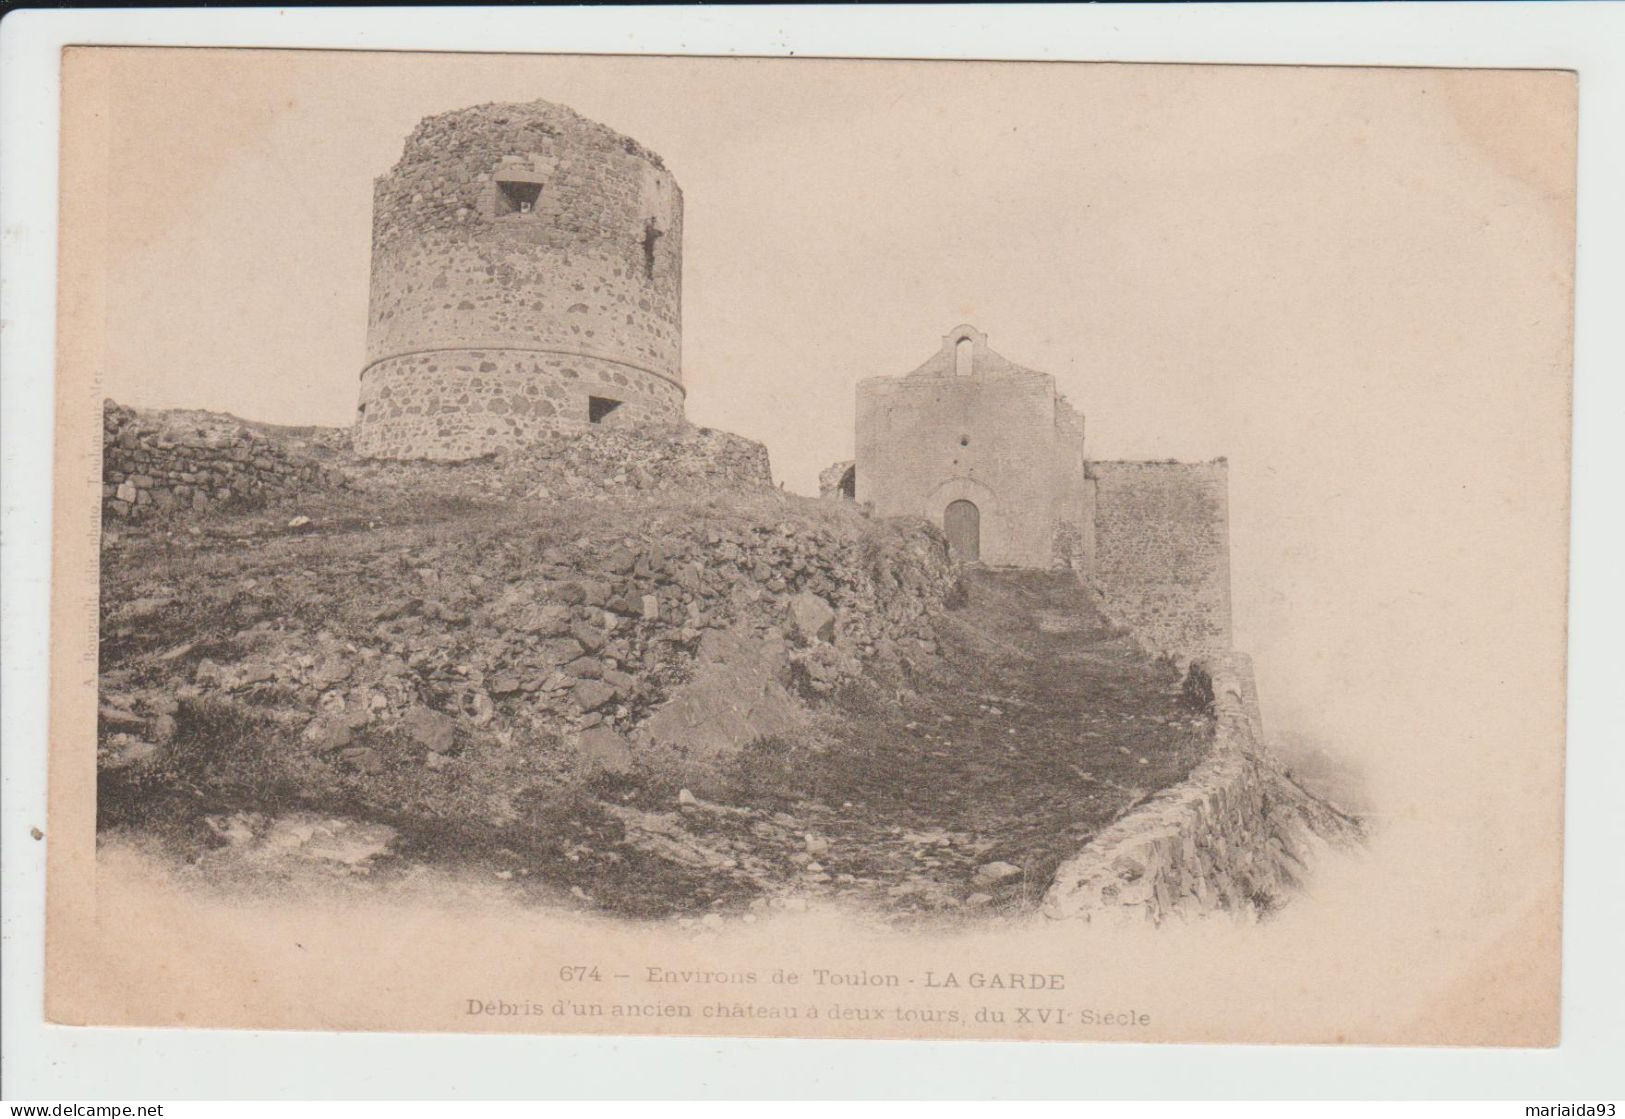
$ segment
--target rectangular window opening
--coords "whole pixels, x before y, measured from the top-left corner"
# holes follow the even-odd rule
[[[537,207],[542,189],[542,184],[531,182],[507,181],[497,181],[497,216],[533,213]]]
[[[617,399],[589,396],[589,422],[593,424],[599,424],[603,422],[604,418],[617,409],[623,403]]]

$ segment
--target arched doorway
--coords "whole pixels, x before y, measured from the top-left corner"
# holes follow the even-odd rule
[[[837,491],[841,496],[847,499],[855,499],[855,465],[846,469],[842,475],[838,484]]]
[[[962,562],[978,562],[980,550],[980,513],[978,507],[971,501],[960,499],[952,502],[947,506],[944,515],[944,532],[947,537],[950,559]]]

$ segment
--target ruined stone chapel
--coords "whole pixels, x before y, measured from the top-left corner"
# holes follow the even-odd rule
[[[855,459],[824,472],[823,491],[870,505],[877,516],[920,516],[941,528],[954,558],[996,566],[1073,569],[1088,581],[1109,611],[1166,648],[1217,651],[1230,646],[1227,462],[1102,461],[1087,456],[1084,417],[1058,392],[1054,376],[1018,365],[992,350],[984,333],[967,323],[948,331],[934,355],[906,375],[869,377],[856,387]]]

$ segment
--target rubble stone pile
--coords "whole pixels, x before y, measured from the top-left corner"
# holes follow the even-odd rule
[[[939,536],[927,526],[874,522],[851,510],[791,499],[771,491],[668,503],[633,496],[504,505],[443,531],[435,525],[367,529],[345,516],[263,518],[206,531],[181,565],[156,562],[169,538],[115,541],[101,633],[113,664],[103,676],[103,766],[159,766],[190,712],[233,712],[256,725],[276,778],[312,798],[339,795],[438,817],[502,825],[515,815],[516,796],[632,769],[687,776],[692,765],[715,767],[768,729],[798,726],[806,695],[829,692],[873,664],[931,655],[930,621],[957,580]],[[350,500],[365,505],[371,494],[356,486]]]

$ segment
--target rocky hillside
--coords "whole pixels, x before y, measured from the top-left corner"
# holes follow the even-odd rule
[[[895,918],[976,909],[1031,910],[1057,864],[1126,809],[1187,774],[1206,752],[1212,721],[1182,696],[1179,676],[1104,624],[1070,575],[959,573],[947,562],[941,537],[924,523],[872,521],[849,503],[789,497],[771,488],[744,440],[695,430],[655,446],[576,446],[455,466],[356,464],[337,440],[299,436],[325,481],[264,508],[213,507],[123,523],[103,534],[101,816],[104,833],[138,841],[208,877],[274,882],[315,873],[381,889],[425,866],[460,868],[544,903],[684,920],[828,896]]]

